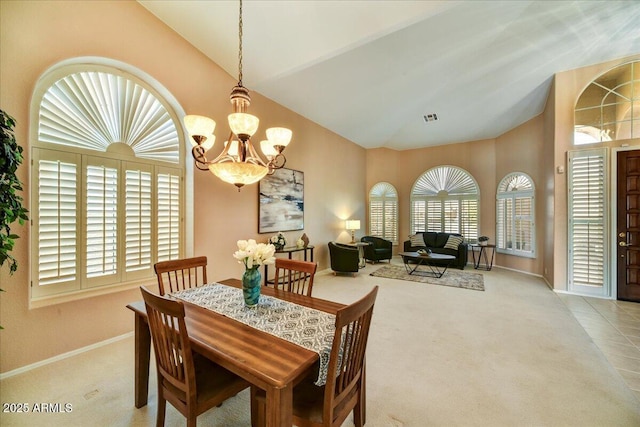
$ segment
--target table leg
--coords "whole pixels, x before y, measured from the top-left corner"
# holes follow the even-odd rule
[[[271,388],[266,391],[266,427],[288,427],[292,426],[292,407],[293,393],[292,395],[293,386],[289,383],[286,387],[278,389],[279,388]]]
[[[135,408],[141,408],[147,404],[148,394],[149,370],[151,337],[148,325],[140,315],[135,315],[135,360],[134,364],[135,374]]]

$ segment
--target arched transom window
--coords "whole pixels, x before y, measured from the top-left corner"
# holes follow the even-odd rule
[[[479,191],[477,183],[468,172],[460,168],[452,166],[439,166],[429,170],[419,177],[414,184],[411,194],[411,234],[424,231],[448,232],[462,234],[468,241],[475,242],[478,236],[479,220]]]
[[[369,234],[378,237],[397,243],[398,239],[398,199],[397,192],[394,186],[386,182],[381,182],[374,185],[369,192]]]
[[[32,141],[33,153],[31,214],[34,225],[32,233],[33,271],[32,300],[68,293],[78,294],[97,287],[121,285],[154,277],[153,264],[159,261],[179,258],[183,252],[184,226],[183,216],[184,170],[180,149],[183,138],[177,117],[158,93],[150,85],[119,69],[97,64],[76,64],[57,67],[43,76],[38,83],[32,104]]]
[[[575,109],[575,120],[574,143],[578,145],[607,141],[640,138],[640,61],[634,61],[617,67],[605,73],[589,84],[578,98]]]
[[[498,252],[530,257],[535,256],[535,214],[534,195],[535,191],[532,179],[524,173],[515,172],[504,177],[498,186],[497,191],[496,216],[497,220],[497,248]]]

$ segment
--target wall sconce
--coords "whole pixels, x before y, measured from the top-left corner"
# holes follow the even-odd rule
[[[360,228],[360,220],[346,220],[346,229],[351,231],[351,243],[355,243],[355,230],[359,230]]]

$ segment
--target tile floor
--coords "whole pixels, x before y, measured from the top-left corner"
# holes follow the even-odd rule
[[[597,298],[558,294],[560,298],[589,335],[611,364],[619,373],[640,400],[640,303],[622,301],[606,300]]]

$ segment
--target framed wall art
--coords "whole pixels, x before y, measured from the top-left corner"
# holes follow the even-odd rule
[[[304,226],[304,172],[283,168],[275,170],[274,175],[268,175],[259,182],[259,233],[271,233],[282,231],[302,230]]]

